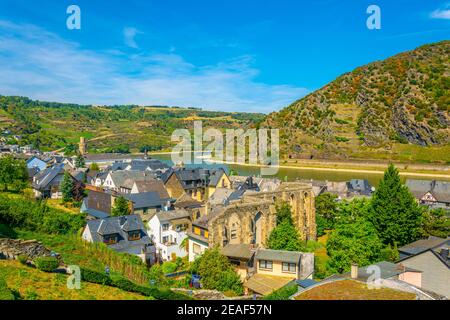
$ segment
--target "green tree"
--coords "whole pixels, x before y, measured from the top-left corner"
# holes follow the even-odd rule
[[[354,222],[346,221],[336,224],[335,228],[328,239],[326,247],[328,255],[330,256],[329,267],[336,272],[341,273],[349,270],[352,263],[356,263],[361,266],[368,265],[379,260],[382,247],[382,243],[373,225],[368,221],[362,218],[358,218]]]
[[[93,162],[90,166],[90,170],[97,171],[99,171],[100,170],[99,165],[95,162]]]
[[[303,251],[304,249],[297,230],[292,223],[286,220],[282,222],[273,229],[269,236],[267,240],[267,247],[270,249],[276,250],[299,251]]]
[[[292,224],[292,218],[291,209],[289,204],[283,201],[284,202],[279,203],[276,205],[276,209],[277,225],[281,224],[282,222],[286,221]]]
[[[76,168],[84,168],[85,166],[85,161],[84,157],[80,154],[78,154],[75,160],[75,164]]]
[[[61,183],[62,201],[64,202],[68,202],[72,200],[73,199],[73,195],[74,185],[73,179],[69,172],[65,172],[62,180]]]
[[[371,205],[369,209],[369,219],[373,224],[377,230],[379,236],[384,244],[395,244],[402,245],[417,240],[420,236],[420,232],[423,218],[422,211],[407,187],[401,183],[398,170],[391,164],[385,172],[384,176],[380,183],[371,200]]]
[[[424,237],[430,236],[434,236],[444,238],[448,237],[450,234],[450,217],[446,213],[444,209],[440,208],[439,209],[425,210],[424,216],[425,216],[422,233]]]
[[[208,289],[214,289],[222,291],[232,291],[236,294],[242,294],[243,290],[240,278],[229,261],[227,257],[220,253],[219,249],[217,247],[208,249],[198,258],[194,262],[191,267],[191,272],[200,275],[203,288]]]
[[[15,191],[22,191],[26,187],[28,179],[28,173],[25,162],[22,160],[18,160],[14,159],[12,155],[7,155],[0,158],[0,183],[3,187],[3,191],[8,191],[8,187],[12,186]]]
[[[267,239],[267,243],[266,244],[268,248],[276,250],[299,251],[303,250],[302,242],[300,239],[299,233],[293,224],[291,210],[290,206],[286,202],[282,202],[276,206],[277,225],[272,231]]]
[[[115,199],[113,208],[112,209],[112,216],[121,216],[128,215],[131,213],[128,200],[127,200],[122,196],[120,196]]]
[[[381,250],[381,258],[382,260],[387,261],[396,262],[399,258],[399,252],[396,244],[393,245],[395,246],[391,246],[389,243],[388,246],[385,248]]]
[[[333,194],[329,193],[324,193],[316,197],[315,201],[316,213],[317,235],[321,236],[325,234],[325,230],[328,230],[333,228],[338,212],[337,196]]]

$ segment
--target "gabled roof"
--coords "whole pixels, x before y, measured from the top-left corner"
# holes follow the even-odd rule
[[[133,160],[128,164],[127,169],[132,170],[141,170],[139,171],[149,170],[153,171],[160,170],[164,170],[170,168],[170,166],[163,162],[159,160],[155,159],[135,159],[137,160]]]
[[[58,164],[51,167],[45,169],[39,172],[35,177],[33,184],[33,188],[40,190],[45,189],[51,182],[56,177],[60,174],[64,174],[64,164]]]
[[[145,192],[143,193],[129,194],[125,195],[125,198],[133,202],[133,207],[136,209],[157,207],[161,207],[166,203],[168,199],[162,199],[160,198],[158,193],[156,192]]]
[[[90,190],[87,197],[83,200],[83,204],[81,211],[89,214],[93,216],[98,218],[102,218],[111,214],[111,210],[112,208],[111,204],[112,200],[112,197],[110,193],[102,192],[100,191]],[[99,215],[99,212],[104,213]]]
[[[111,177],[117,187],[126,187],[131,188],[134,182],[134,181],[139,180],[141,181],[146,180],[151,180],[155,179],[155,175],[150,172],[130,170],[120,170],[118,171],[114,171],[110,172]]]
[[[174,173],[184,189],[188,189],[193,188],[200,186],[215,186],[219,183],[220,179],[225,173],[224,169],[220,168],[215,169],[193,168],[194,169],[186,168],[180,168],[182,169],[175,170]]]
[[[149,192],[157,192],[161,198],[169,198],[169,195],[165,187],[163,182],[160,180],[150,180],[146,181],[135,181],[134,184],[136,187],[138,191],[138,193]]]
[[[393,278],[405,272],[422,272],[411,268],[407,268],[400,265],[395,264],[391,262],[381,261],[370,266],[360,267],[358,269],[358,280],[365,281],[371,276],[373,275],[373,271],[369,272],[368,268],[375,266],[380,269],[380,279],[388,279]],[[326,279],[333,279],[350,278],[352,273],[348,272],[347,273],[332,275]]]
[[[372,187],[369,182],[368,180],[362,179],[352,179],[348,182],[347,183],[348,189],[351,193],[351,191],[356,191],[361,193],[362,194],[370,194],[372,191]]]
[[[117,234],[119,238],[117,244],[107,245],[111,248],[120,251],[128,250],[127,248],[139,246],[144,247],[152,244],[152,242],[145,230],[145,228],[139,215],[127,215],[129,216],[110,217],[99,220],[91,220],[87,222],[88,229],[94,242],[103,242],[103,235]],[[128,231],[140,231],[141,235],[141,239],[132,241],[128,240]]]
[[[251,245],[245,244],[227,244],[226,246],[221,249],[221,253],[226,256],[232,258],[244,259],[249,260],[253,257],[254,253],[251,249]]]
[[[302,255],[302,252],[292,251],[276,250],[266,249],[259,249],[256,254],[255,259],[259,260],[263,260],[278,261],[292,263],[299,263]]]
[[[450,203],[450,182],[445,181],[429,180],[424,180],[406,179],[406,185],[414,196],[418,199],[421,199],[426,193],[430,192],[437,201],[440,202]]]
[[[156,215],[160,221],[168,221],[185,218],[189,218],[190,217],[190,213],[187,210],[183,209],[174,209],[176,210],[161,211],[157,212]]]

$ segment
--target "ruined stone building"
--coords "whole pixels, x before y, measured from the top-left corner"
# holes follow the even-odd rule
[[[291,207],[293,221],[298,230],[302,240],[315,240],[316,232],[314,194],[311,185],[294,182],[281,183],[276,190],[267,192],[247,191],[240,199],[231,201],[225,204],[211,207],[206,206],[205,214],[192,223],[192,229],[188,232],[189,240],[189,259],[192,261],[206,249],[217,245],[222,247],[228,244],[251,244],[257,247],[264,248],[267,239],[271,232],[276,226],[276,204],[282,201],[287,202]]]

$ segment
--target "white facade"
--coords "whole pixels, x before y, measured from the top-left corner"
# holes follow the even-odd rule
[[[188,244],[188,248],[189,262],[193,262],[197,257],[203,255],[204,251],[208,249],[208,245],[204,243],[201,241],[195,239],[189,238]]]
[[[111,173],[108,173],[107,177],[106,177],[104,182],[103,185],[104,186],[110,189],[117,189],[117,187],[114,182],[112,178],[112,177]]]
[[[187,255],[187,251],[181,245],[183,240],[187,238],[186,230],[180,229],[177,230],[173,225],[170,220],[161,220],[156,213],[147,225],[147,230],[149,235],[153,240],[155,244],[157,252],[161,258],[165,261],[169,261],[176,257],[184,257]]]

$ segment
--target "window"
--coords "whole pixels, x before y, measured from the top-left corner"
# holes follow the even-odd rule
[[[130,241],[139,240],[141,238],[141,234],[139,230],[137,231],[132,231],[128,232],[128,240]]]
[[[169,230],[169,224],[168,223],[164,223],[162,226],[162,230],[165,231]]]
[[[283,262],[282,265],[282,271],[284,272],[291,273],[295,273],[296,271],[296,265],[295,263],[291,263]]]
[[[162,238],[162,242],[163,244],[167,244],[169,241],[169,236],[165,236],[163,237]]]
[[[235,223],[233,223],[230,231],[230,235],[231,239],[236,239],[237,235],[237,228]]]
[[[194,254],[201,254],[201,249],[200,245],[199,245],[195,243],[193,243],[193,250]]]
[[[104,235],[103,237],[103,241],[104,243],[109,245],[110,244],[114,244],[118,242],[118,238],[116,234],[112,234],[114,235]]]
[[[273,265],[272,261],[266,260],[260,260],[259,263],[259,268],[262,269],[271,270],[273,269]]]

